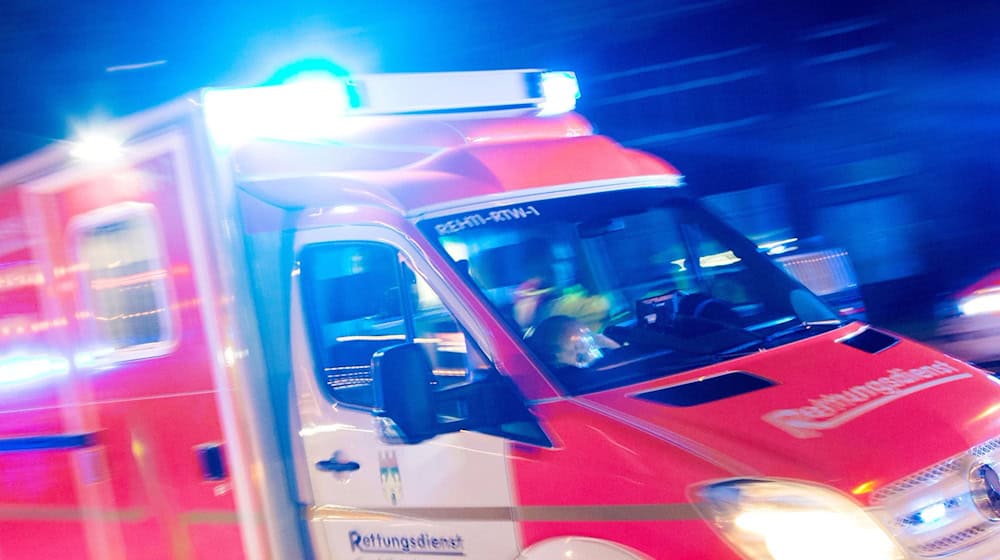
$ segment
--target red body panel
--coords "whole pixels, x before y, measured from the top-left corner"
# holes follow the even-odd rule
[[[46,321],[41,295],[52,291],[51,275],[47,283],[42,265],[31,249],[39,239],[38,224],[25,212],[19,189],[0,190],[0,341],[0,440],[68,432],[73,428],[60,407],[67,397],[66,387],[70,356],[55,343],[65,334],[65,321]],[[17,451],[0,452],[0,557],[33,558],[67,556],[86,548],[86,530],[83,518],[72,513],[77,510],[78,496],[74,486],[75,472],[72,452],[55,450],[47,452]],[[50,361],[54,367],[35,369],[24,364],[39,359]]]
[[[0,453],[0,470],[7,482],[0,491],[0,509],[10,510],[11,532],[0,536],[0,552],[7,558],[55,557],[238,558],[243,555],[231,489],[227,481],[205,482],[193,447],[199,444],[223,441],[212,374],[213,355],[206,341],[187,237],[183,229],[174,155],[157,156],[132,166],[37,190],[8,189],[3,195],[21,194],[39,212],[35,252],[47,258],[46,312],[49,323],[66,326],[47,333],[49,349],[59,348],[68,367],[65,375],[37,388],[0,392],[0,427],[0,433],[96,433],[98,445],[74,450]],[[164,238],[170,309],[162,310],[173,318],[174,342],[160,356],[93,366],[72,366],[75,353],[88,350],[86,301],[78,271],[83,269],[74,252],[70,227],[75,217],[121,202],[152,203],[160,223],[170,228]],[[73,524],[80,525],[79,538],[45,538],[45,551],[36,557],[40,539]],[[32,483],[45,485],[37,492],[24,492]],[[23,504],[32,509],[8,509]],[[205,541],[218,544],[204,549]]]
[[[995,437],[1000,431],[997,384],[979,370],[906,340],[874,355],[836,341],[857,329],[856,325],[746,357],[637,385],[543,405],[536,409],[557,445],[552,451],[515,446],[512,451],[517,493],[525,505],[605,505],[612,510],[634,504],[663,505],[661,521],[632,521],[624,524],[565,521],[522,523],[523,537],[528,544],[550,537],[579,534],[615,540],[657,557],[726,558],[733,553],[711,536],[707,523],[683,517],[691,485],[728,477],[759,476],[796,479],[821,483],[854,495],[861,504],[878,488]],[[764,419],[776,411],[804,409],[823,396],[848,391],[902,370],[918,369],[937,362],[940,371],[912,385],[925,388],[908,394],[905,390],[866,393],[840,413],[861,412],[838,425],[809,430],[784,429]],[[746,371],[778,383],[771,387],[695,406],[676,407],[636,397],[640,394],[729,371]]]
[[[835,341],[857,327],[849,327],[743,358],[669,378],[586,398],[624,416],[639,419],[657,428],[674,430],[752,469],[735,475],[757,474],[818,481],[849,493],[866,482],[871,490],[993,438],[1000,432],[1000,410],[996,410],[997,384],[977,369],[906,340],[874,355]],[[638,398],[634,394],[733,370],[749,372],[777,382],[776,386],[697,406],[673,407]],[[863,394],[847,408],[833,415],[805,409],[818,403],[823,396],[841,393],[891,375],[893,371],[919,368],[936,363],[944,363],[954,370],[937,377],[945,383],[908,394],[904,389],[923,385],[917,382],[892,392]],[[783,429],[768,420],[777,411],[796,411],[796,419],[803,421],[801,414],[814,413],[819,421],[844,417],[849,419],[836,426],[814,430]],[[778,422],[787,426],[792,419]]]
[[[592,411],[568,401],[559,401],[537,407],[536,412],[554,440],[553,450],[516,445],[511,449],[513,477],[520,506],[566,506],[576,509],[582,507],[588,513],[563,519],[521,522],[522,538],[526,546],[548,538],[571,535],[582,535],[622,543],[657,558],[723,559],[736,558],[724,543],[713,537],[711,529],[697,515],[686,494],[687,485],[728,474],[723,469],[640,431],[616,418]],[[648,506],[634,509],[628,506]]]

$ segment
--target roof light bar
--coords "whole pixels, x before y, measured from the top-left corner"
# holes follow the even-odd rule
[[[308,141],[328,137],[336,128],[336,120],[343,116],[350,106],[350,99],[344,82],[331,77],[301,80],[281,85],[246,88],[216,89],[204,91],[203,98],[206,122],[214,141],[221,146],[234,146],[256,138]]]
[[[203,101],[209,130],[218,146],[233,146],[255,138],[312,141],[332,137],[339,131],[338,120],[347,115],[406,114],[460,112],[518,108],[537,108],[540,115],[553,115],[574,110],[579,88],[573,72],[543,72],[536,70],[500,70],[492,71],[365,75],[350,77],[314,74],[281,85],[246,88],[210,89],[204,92]]]
[[[495,71],[389,74],[362,76],[355,79],[365,97],[365,109],[374,113],[405,113],[438,112],[500,108],[537,105],[541,101],[538,88],[533,86],[532,81],[538,82],[538,71],[502,70]]]

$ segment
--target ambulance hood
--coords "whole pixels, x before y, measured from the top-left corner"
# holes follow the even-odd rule
[[[821,482],[848,492],[858,487],[889,483],[1000,435],[1000,384],[987,373],[917,343],[854,324],[823,334],[684,374],[581,397],[583,404],[703,458],[736,476],[786,477]],[[866,338],[876,334],[875,344],[852,344],[854,337],[867,331]]]

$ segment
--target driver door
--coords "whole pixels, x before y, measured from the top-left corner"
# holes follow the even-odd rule
[[[404,254],[393,245],[348,239],[320,241],[306,238],[297,243],[298,260],[292,289],[291,326],[295,400],[291,411],[300,503],[317,558],[422,558],[462,555],[475,558],[514,558],[518,550],[504,438],[468,431],[440,435],[418,444],[391,444],[380,439],[373,413],[372,355],[381,349],[406,342],[420,344],[428,354],[437,386],[464,382],[493,367],[439,297],[451,293],[433,288],[407,264]]]

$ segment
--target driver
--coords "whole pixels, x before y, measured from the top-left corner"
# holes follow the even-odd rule
[[[590,295],[576,279],[576,267],[571,250],[563,244],[549,244],[543,240],[534,239],[525,244],[530,248],[529,253],[538,256],[532,263],[528,278],[515,289],[513,312],[515,320],[522,329],[528,331],[550,316],[565,315],[576,318],[595,332],[601,331],[609,316],[610,302],[603,295]]]
[[[576,318],[593,330],[600,331],[609,316],[610,302],[602,295],[588,295],[584,289],[578,285],[562,289],[546,285],[544,281],[538,278],[532,278],[519,286],[515,292],[514,317],[523,330],[539,324],[546,318],[558,315],[566,315]]]

